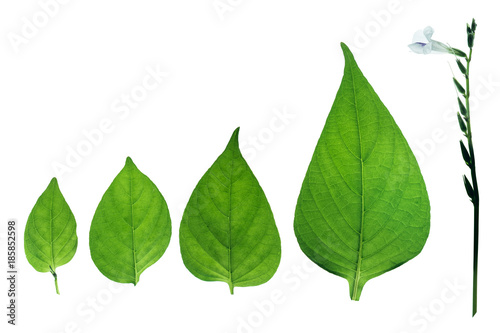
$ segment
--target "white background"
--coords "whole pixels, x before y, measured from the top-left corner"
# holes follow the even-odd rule
[[[62,1],[47,22],[43,22],[42,1],[3,1],[0,5],[0,143],[1,268],[6,261],[5,224],[10,217],[18,220],[19,273],[18,325],[15,329],[6,324],[7,281],[0,282],[1,331],[16,332],[233,332],[385,332],[394,333],[435,332],[485,332],[495,328],[500,310],[498,280],[499,235],[497,142],[500,78],[498,36],[500,22],[492,1],[369,0],[361,1],[220,0],[231,9],[221,14],[214,7],[214,0],[194,1]],[[423,252],[410,262],[367,283],[358,302],[350,301],[347,282],[316,267],[301,253],[293,232],[294,209],[305,172],[342,78],[344,62],[339,42],[349,44],[363,72],[395,118],[419,160],[431,201],[431,232]],[[178,228],[184,207],[199,178],[220,154],[236,126],[241,126],[240,145],[271,204],[282,239],[282,262],[275,276],[264,286],[237,289],[232,297],[225,283],[199,281],[184,268],[179,251]],[[168,201],[174,233],[164,257],[144,272],[137,287],[112,283],[99,273],[90,258],[87,238],[91,220],[100,198],[129,156],[156,184]],[[481,235],[478,315],[471,319],[472,275],[472,210],[460,178],[466,170],[459,151],[454,87],[450,67],[458,73],[451,55],[413,55],[407,47],[415,31],[431,24],[435,30],[434,38],[458,48],[466,49],[465,26],[474,16],[478,23],[471,82],[474,98],[473,129],[481,194]],[[112,122],[112,128],[90,147],[90,152],[57,179],[78,223],[79,248],[72,262],[58,269],[61,297],[55,294],[52,275],[37,273],[24,258],[22,235],[29,212],[56,172],[54,163],[67,164],[68,151],[87,145],[84,132],[96,130],[105,118]],[[138,91],[150,68],[169,73],[133,110],[116,112],[123,94]],[[35,19],[41,27],[27,35],[26,26]],[[18,46],[12,38],[25,38]],[[273,293],[281,296],[272,305]]]

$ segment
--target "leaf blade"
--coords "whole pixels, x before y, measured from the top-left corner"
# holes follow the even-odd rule
[[[92,260],[101,273],[108,278],[116,282],[137,284],[142,273],[162,257],[169,244],[171,235],[171,222],[167,203],[154,183],[136,167],[131,158],[128,157],[124,166],[104,194],[97,208],[91,224],[89,236],[89,244]]]
[[[274,274],[279,264],[281,253],[281,248],[279,236],[271,209],[262,189],[240,152],[238,144],[239,127],[234,132],[225,150],[202,177],[193,192],[184,212],[179,233],[182,258],[187,269],[195,276],[204,281],[222,281],[228,283],[231,294],[234,287],[254,286],[267,282]]]
[[[69,206],[65,200],[59,188],[56,177],[52,179],[46,189],[38,199],[29,216],[26,226],[24,236],[24,247],[27,260],[34,269],[40,272],[51,272],[54,276],[56,283],[56,291],[58,294],[56,268],[67,264],[73,257],[76,252],[78,241],[76,230],[76,220]]]
[[[351,299],[358,300],[364,285],[368,280],[395,268],[417,255],[421,250],[428,235],[430,214],[427,192],[415,158],[397,125],[360,70],[347,46],[342,45],[346,63],[342,82],[308,168],[297,203],[294,224],[295,233],[302,251],[313,261],[324,269],[349,281]],[[408,232],[413,228],[418,229],[418,233]],[[414,213],[406,215],[406,210]],[[406,222],[410,217],[414,221]]]

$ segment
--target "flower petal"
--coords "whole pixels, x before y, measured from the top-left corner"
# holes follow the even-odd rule
[[[426,43],[429,41],[424,34],[424,32],[423,30],[419,30],[415,32],[413,36],[412,43]]]
[[[423,54],[430,54],[432,52],[433,48],[433,41],[430,42],[424,46],[422,50],[423,52]]]
[[[424,54],[424,52],[423,50],[426,45],[426,44],[418,42],[414,42],[416,43],[409,44],[408,46],[410,49],[412,51],[418,54]]]
[[[431,41],[431,38],[434,32],[434,29],[430,26],[428,26],[423,30],[423,34],[427,40],[427,41]]]

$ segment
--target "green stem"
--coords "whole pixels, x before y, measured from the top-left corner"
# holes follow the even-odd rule
[[[54,271],[50,265],[49,267],[50,271],[54,278],[56,291],[57,294],[60,295],[58,284],[57,277],[57,273],[56,275],[55,269]]]
[[[56,292],[59,296],[60,294],[58,284],[57,275],[54,277]]]
[[[472,317],[477,313],[477,287],[478,265],[478,254],[479,232],[479,193],[476,172],[475,158],[472,137],[470,114],[470,106],[469,102],[470,98],[469,71],[472,53],[472,48],[470,48],[469,55],[467,58],[466,83],[466,95],[465,95],[467,114],[467,136],[470,159],[470,164],[472,183],[474,194],[472,201],[474,208],[474,230],[473,261],[473,304]]]

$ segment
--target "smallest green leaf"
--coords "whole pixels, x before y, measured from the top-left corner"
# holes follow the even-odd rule
[[[464,121],[461,115],[457,111],[457,117],[460,128],[465,135],[467,132],[467,126]]]
[[[460,140],[460,145],[463,158],[467,166],[470,166],[470,156],[467,149],[464,144],[462,140]]]
[[[76,251],[78,241],[76,231],[76,223],[75,218],[69,206],[66,202],[59,188],[56,178],[53,178],[46,189],[38,199],[29,216],[25,230],[24,239],[24,245],[26,257],[29,263],[39,272],[49,272],[53,275],[57,294],[59,294],[58,281],[57,279],[56,268],[66,264],[72,259]]]
[[[465,117],[467,117],[467,110],[460,98],[461,97],[457,97],[458,102],[460,110],[460,113]]]
[[[465,95],[465,90],[461,84],[455,79],[457,78],[453,78],[454,83],[458,91],[463,95]]]
[[[471,200],[474,196],[474,190],[470,182],[466,176],[464,175],[463,177],[464,183],[466,190],[467,193]]]

